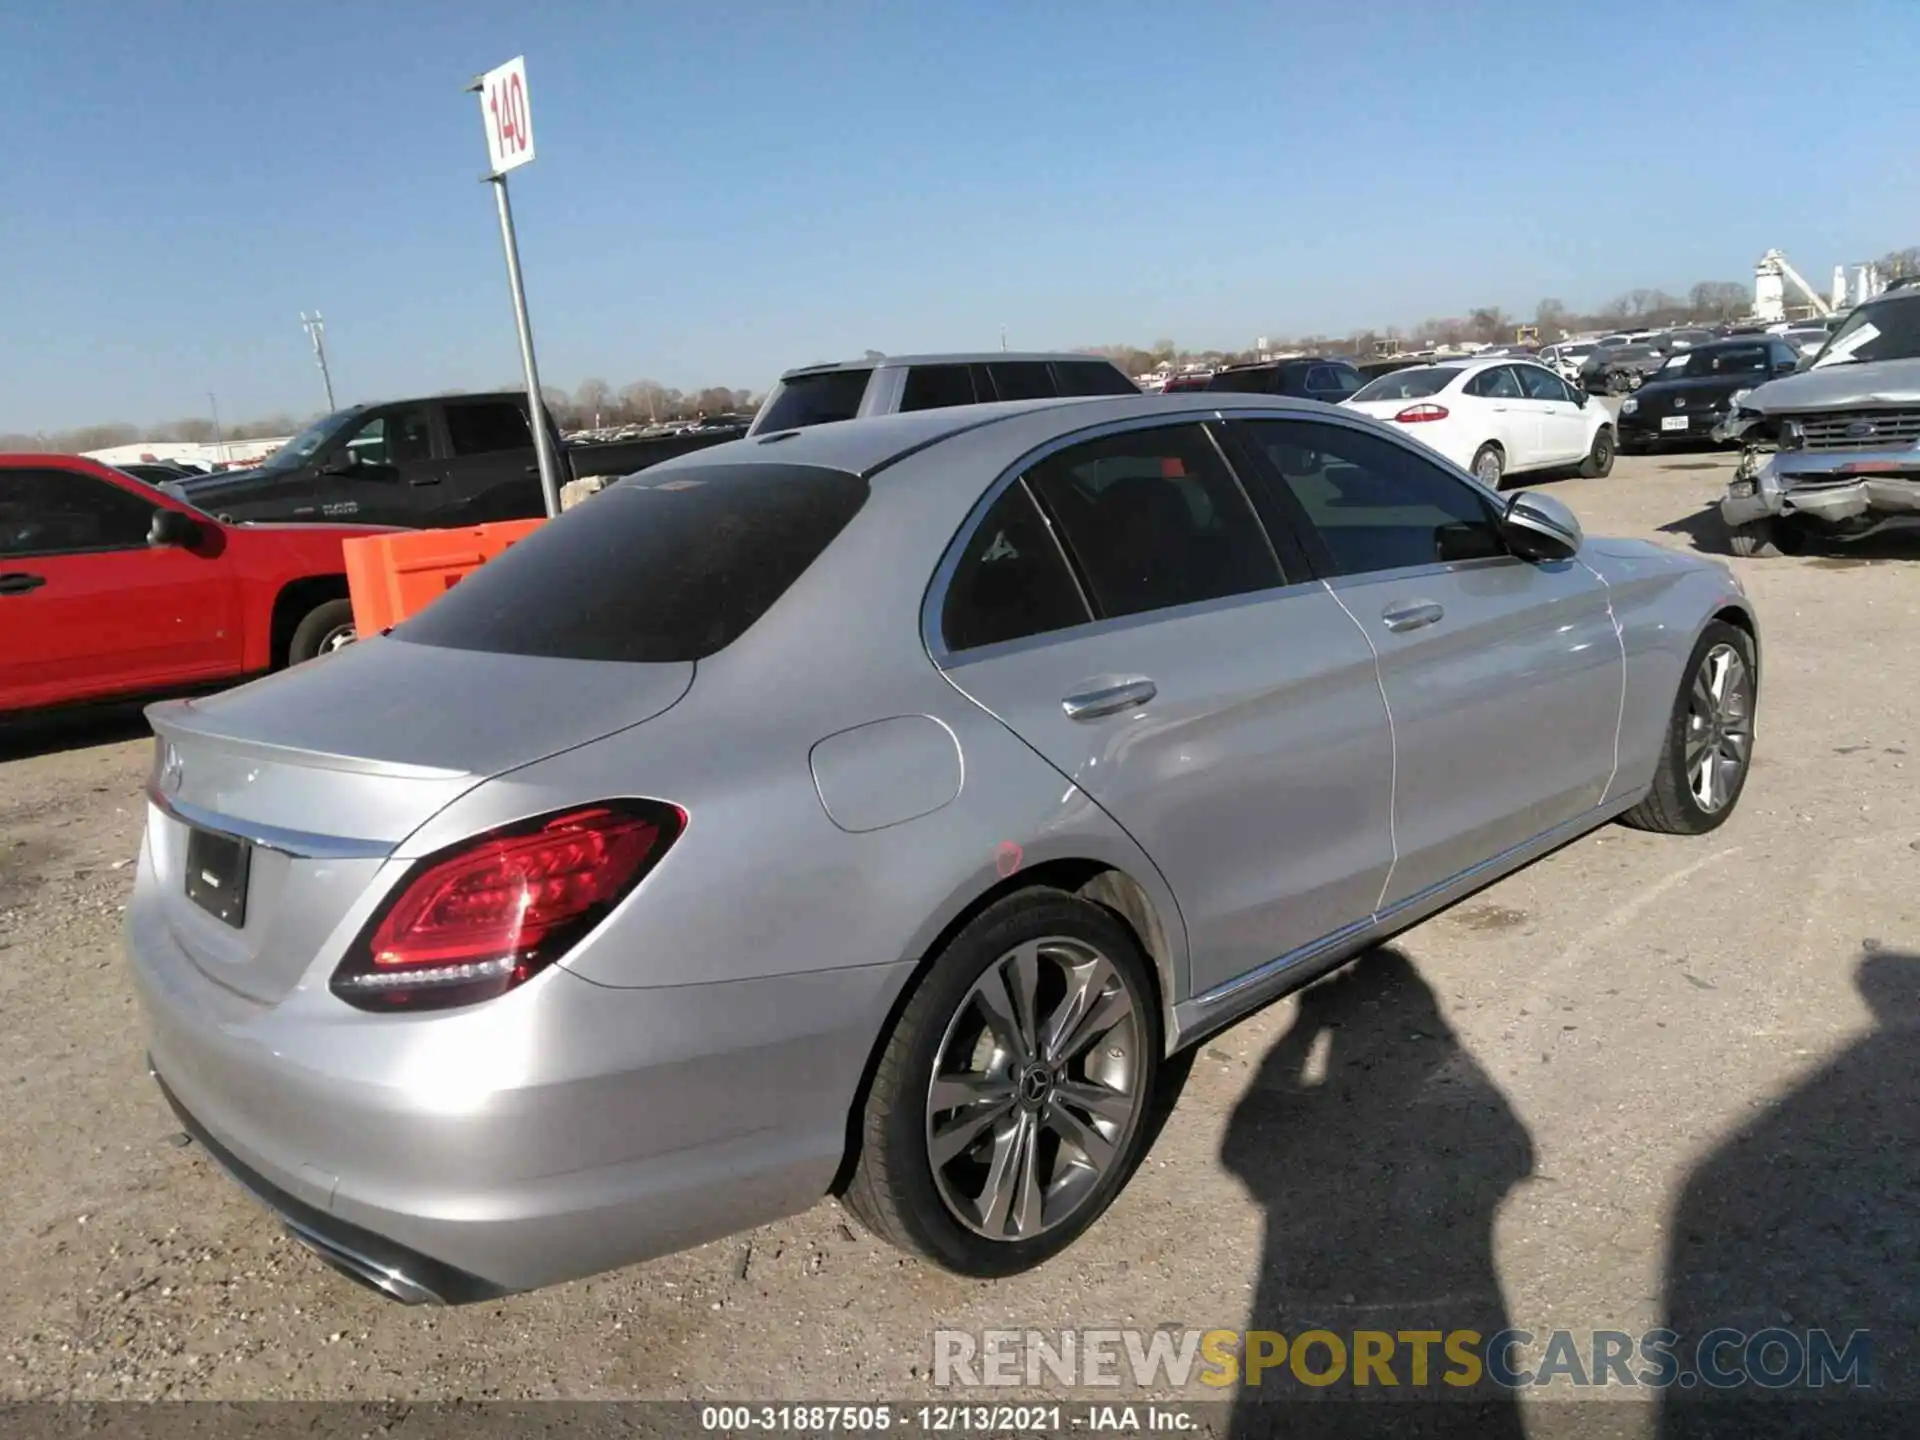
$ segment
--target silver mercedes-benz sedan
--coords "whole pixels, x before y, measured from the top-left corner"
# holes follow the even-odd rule
[[[581,1276],[729,1233],[839,1195],[876,1232],[943,1267],[981,1277],[1021,1271],[1060,1251],[1106,1209],[1141,1156],[1155,1083],[1168,1057],[1360,951],[1610,819],[1690,835],[1722,824],[1741,796],[1754,733],[1759,651],[1753,611],[1728,569],[1641,542],[1591,539],[1551,496],[1497,493],[1364,416],[1268,397],[1207,394],[969,406],[771,433],[657,465],[548,523],[389,634],[216,698],[157,705],[149,820],[126,932],[156,1079],[205,1149],[331,1263],[403,1300],[465,1301]]]

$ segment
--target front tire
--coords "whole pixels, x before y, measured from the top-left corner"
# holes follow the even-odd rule
[[[355,640],[355,631],[351,600],[338,599],[321,603],[310,610],[295,629],[288,646],[286,662],[289,666],[297,665],[342,648]]]
[[[1053,1257],[1096,1221],[1124,1185],[1146,1144],[1150,1103],[1158,1077],[1161,1033],[1150,967],[1130,932],[1109,911],[1055,889],[1018,892],[988,907],[945,946],[914,991],[885,1044],[861,1117],[858,1155],[843,1200],[874,1234],[949,1271],[981,1278],[1019,1274]]]
[[[1603,478],[1609,475],[1613,466],[1615,451],[1614,435],[1610,427],[1604,425],[1596,432],[1588,457],[1580,464],[1579,473],[1582,478]]]
[[[1750,769],[1757,703],[1755,647],[1751,636],[1737,627],[1716,619],[1707,626],[1691,655],[1669,722],[1649,795],[1621,818],[1630,827],[1662,833],[1692,835],[1708,833],[1725,822],[1738,803]]]

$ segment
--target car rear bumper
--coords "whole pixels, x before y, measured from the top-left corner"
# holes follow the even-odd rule
[[[1770,454],[1749,480],[1738,476],[1721,504],[1722,517],[1730,524],[1750,523],[1771,516],[1801,516],[1824,524],[1840,524],[1865,517],[1904,521],[1920,519],[1920,446],[1880,451],[1783,451]]]
[[[175,944],[151,901],[136,893],[125,936],[155,1076],[184,1125],[222,1166],[331,1263],[399,1299],[460,1302],[556,1283],[700,1243],[807,1208],[826,1193],[844,1156],[848,1115],[873,1043],[909,967],[885,964],[736,982],[643,989],[605,988],[555,967],[498,1001],[432,1015],[372,1016],[299,990],[280,1006],[260,1006],[209,980]]]

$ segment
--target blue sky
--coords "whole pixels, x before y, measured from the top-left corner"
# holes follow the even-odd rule
[[[0,73],[8,108],[0,197],[0,431],[201,414],[212,390],[226,418],[315,409],[323,398],[296,312],[321,307],[341,401],[509,381],[518,371],[509,304],[470,75],[525,52],[539,159],[512,182],[543,379],[764,387],[785,366],[862,352],[996,347],[1002,323],[1016,349],[1174,338],[1187,345],[1249,345],[1257,334],[1383,326],[1493,302],[1526,313],[1546,294],[1583,307],[1630,288],[1749,278],[1761,251],[1779,245],[1820,286],[1835,265],[1920,242],[1919,92],[1920,6],[1912,1],[1372,0],[1358,4],[1153,0],[738,4],[270,3],[31,0],[0,17]]]

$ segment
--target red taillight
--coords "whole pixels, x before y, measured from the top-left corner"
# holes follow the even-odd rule
[[[1393,418],[1396,423],[1416,423],[1443,420],[1449,417],[1449,411],[1443,406],[1432,403],[1421,403],[1406,408],[1396,414]]]
[[[361,1008],[437,1008],[494,998],[551,964],[604,918],[656,863],[685,827],[685,813],[667,804],[623,801],[582,808],[499,829],[419,862],[382,907],[333,977],[333,993]]]

